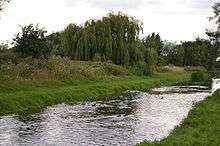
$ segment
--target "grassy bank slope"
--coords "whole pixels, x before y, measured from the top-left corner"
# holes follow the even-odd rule
[[[186,118],[181,126],[176,128],[171,134],[170,136],[163,140],[159,142],[147,143],[148,142],[139,145],[144,146],[219,146],[220,144],[220,91],[217,91],[215,94],[209,97],[204,101],[201,102],[196,105],[194,109],[190,111],[189,116]]]
[[[127,90],[140,90],[145,91],[149,89],[157,86],[166,85],[171,85],[180,82],[189,81],[191,73],[187,72],[181,73],[167,73],[154,75],[153,77],[128,76],[120,77],[111,76],[99,77],[88,79],[89,78],[77,80],[65,80],[61,81],[57,80],[47,80],[42,81],[38,80],[16,81],[5,81],[0,84],[0,115],[15,113],[20,113],[28,110],[29,111],[39,109],[47,106],[64,102],[81,101],[86,101],[101,100],[110,99],[114,95],[120,94]]]

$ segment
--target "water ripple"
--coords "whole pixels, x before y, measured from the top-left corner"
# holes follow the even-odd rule
[[[182,120],[186,117],[189,111],[192,107],[194,103],[202,100],[210,94],[206,91],[204,91],[204,87],[167,87],[151,90],[153,91],[148,93],[138,92],[130,92],[117,100],[107,101],[93,102],[66,104],[62,104],[47,108],[40,113],[26,116],[6,116],[0,118],[0,145],[83,145],[125,145],[127,146],[136,144],[144,140],[159,140],[169,135],[169,134],[174,127],[180,124]]]

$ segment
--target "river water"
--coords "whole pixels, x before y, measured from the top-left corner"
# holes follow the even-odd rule
[[[167,87],[155,89],[147,93],[139,92],[129,92],[118,98],[118,100],[91,102],[83,102],[68,104],[61,104],[47,108],[36,114],[21,116],[15,115],[0,117],[0,145],[79,145],[81,146],[86,145],[92,146],[93,145],[134,145],[145,140],[153,141],[154,140],[159,140],[168,136],[170,132],[185,119],[189,111],[195,103],[202,100],[211,93],[204,87],[190,86],[192,87]]]

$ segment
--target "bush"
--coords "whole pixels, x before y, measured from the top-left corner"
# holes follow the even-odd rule
[[[50,51],[49,46],[46,39],[45,35],[47,31],[46,32],[43,28],[39,28],[39,26],[38,25],[34,26],[35,25],[31,24],[21,28],[21,32],[17,34],[15,38],[14,38],[15,52],[16,52],[21,55],[22,58],[30,57],[35,58],[39,58],[41,57],[46,58],[50,55]]]
[[[94,61],[99,62],[101,62],[102,59],[100,54],[98,53],[97,52],[94,56]]]
[[[192,82],[207,82],[207,81],[209,78],[209,76],[207,72],[202,71],[199,71],[192,73],[191,78]]]
[[[24,60],[19,63],[13,64],[14,63],[6,64],[0,64],[0,78],[9,79],[43,79],[55,79],[62,80],[71,78],[72,79],[77,79],[83,77],[92,77],[110,75],[118,76],[123,75],[131,75],[132,73],[127,69],[125,67],[116,65],[111,63],[104,62],[97,62],[77,61],[73,61],[68,58],[63,58],[59,56],[52,56],[47,59],[42,58],[40,59],[28,58],[22,59]]]

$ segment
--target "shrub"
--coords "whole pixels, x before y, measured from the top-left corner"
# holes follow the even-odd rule
[[[167,65],[166,61],[163,57],[159,56],[158,57],[158,61],[157,65],[159,66],[163,66]]]
[[[31,75],[32,71],[32,69],[30,65],[22,62],[18,64],[13,66],[12,70],[11,74],[12,73],[14,77],[18,79],[21,78],[27,78]]]
[[[99,62],[102,60],[101,55],[98,53],[97,52],[94,56],[94,61]]]
[[[110,75],[116,75],[114,76],[123,75],[128,75],[132,74],[130,71],[122,66],[120,66],[113,64],[105,62],[97,62],[77,61],[73,61],[68,58],[63,58],[59,56],[52,56],[47,59],[42,58],[40,59],[28,58],[22,59],[24,60],[17,64],[10,63],[12,64],[0,64],[0,78],[13,79],[59,79],[57,80],[74,79],[84,77],[92,77]]]
[[[14,38],[15,52],[19,53],[24,58],[28,57],[37,58],[44,57],[42,58],[47,58],[50,54],[50,50],[45,36],[46,32],[43,28],[39,28],[39,26],[38,25],[34,26],[35,25],[31,24],[21,28],[21,32],[17,34],[15,38]]]
[[[149,71],[148,72],[148,67],[146,63],[147,62],[142,61],[140,63],[139,61],[135,67],[136,71],[138,75],[147,75]]]
[[[198,71],[193,73],[192,72],[191,79],[193,82],[206,82],[209,78],[209,76],[207,72],[202,71]]]

